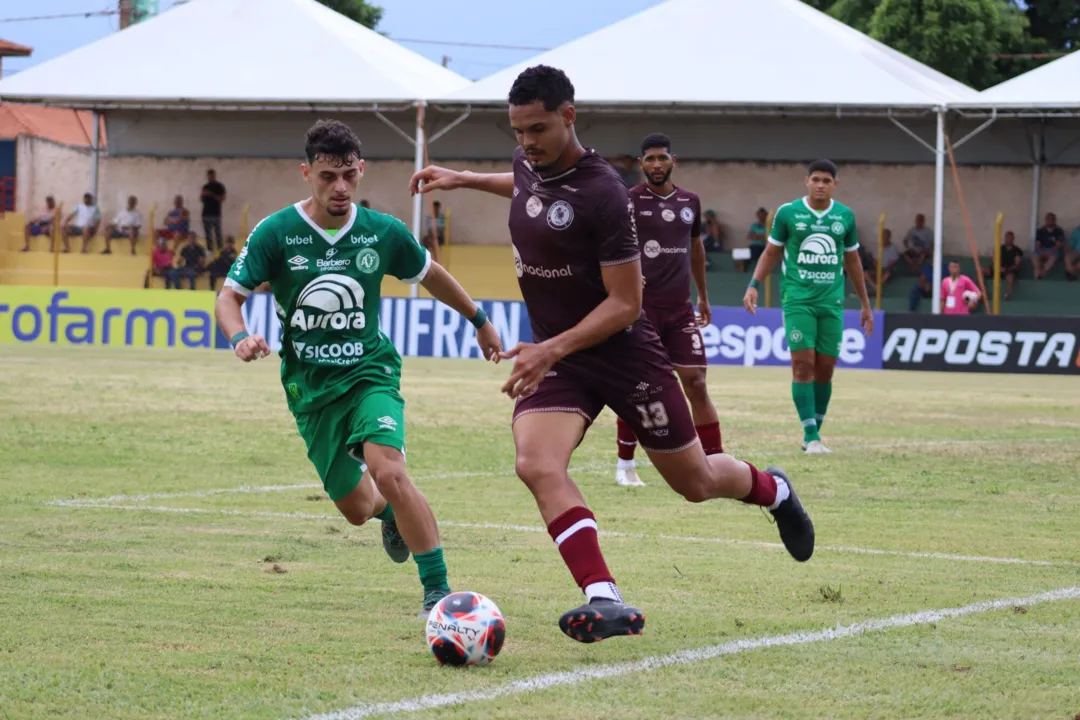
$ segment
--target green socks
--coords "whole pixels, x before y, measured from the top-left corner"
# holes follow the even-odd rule
[[[443,548],[439,546],[427,552],[413,555],[418,568],[420,579],[426,594],[438,590],[450,591],[447,581],[447,569],[443,555]]]
[[[815,385],[811,383],[800,383],[792,382],[792,396],[796,409],[804,430],[804,443],[820,440],[816,416],[815,395]]]
[[[832,383],[823,383],[813,382],[815,406],[816,411],[815,415],[818,432],[820,432],[826,414],[832,391]]]
[[[375,518],[380,520],[384,522],[392,521],[395,516],[392,507],[388,502],[385,506],[381,512],[374,515]]]

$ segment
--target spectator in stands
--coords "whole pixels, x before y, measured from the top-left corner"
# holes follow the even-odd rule
[[[174,266],[174,253],[168,246],[167,238],[159,237],[152,253],[152,276],[161,277],[165,279],[165,288],[169,289],[174,286],[179,290],[179,279],[177,275],[177,270]],[[148,273],[144,283],[144,288],[149,288],[152,280],[151,273]]]
[[[624,154],[607,160],[618,172],[622,181],[627,188],[637,185],[640,181],[640,176],[638,170],[638,163],[632,155]]]
[[[116,239],[129,238],[131,242],[131,254],[136,255],[136,247],[143,222],[143,217],[137,207],[137,197],[133,195],[128,197],[127,208],[117,213],[113,222],[106,227],[105,234],[105,248],[101,254],[111,254],[111,240]]]
[[[747,236],[751,253],[750,263],[756,265],[759,258],[767,246],[767,236],[766,226],[768,215],[766,208],[759,208],[756,213],[756,218],[755,222],[751,224]]]
[[[1068,243],[1065,249],[1065,264],[1066,276],[1070,281],[1075,281],[1080,273],[1080,225],[1073,230],[1068,239]]]
[[[202,188],[200,197],[202,204],[202,222],[207,241],[207,248],[212,252],[215,248],[215,237],[218,250],[222,248],[222,226],[223,204],[226,198],[226,187],[217,180],[215,170],[211,169],[207,171],[207,181]]]
[[[180,243],[185,240],[190,228],[190,212],[184,205],[183,196],[178,194],[174,198],[174,206],[164,217],[164,227],[157,230],[157,236],[174,241],[174,249],[178,248]]]
[[[934,244],[934,231],[925,225],[925,214],[916,214],[914,226],[909,229],[903,240],[905,250],[903,256],[906,263],[913,274],[918,273],[922,267],[930,257]]]
[[[909,295],[909,312],[917,312],[920,304],[921,299],[932,297],[933,268],[932,263],[926,262],[922,267],[920,275],[916,285],[912,289]]]
[[[941,313],[952,315],[965,315],[977,309],[981,294],[975,283],[968,277],[961,274],[961,268],[959,262],[952,260],[949,264],[949,277],[943,278],[941,290]]]
[[[702,232],[702,239],[706,252],[718,252],[722,250],[722,229],[715,210],[709,209],[703,213],[701,222]]]
[[[180,252],[182,264],[177,271],[176,289],[180,289],[180,279],[184,278],[188,279],[191,290],[196,290],[196,279],[206,271],[206,251],[198,242],[197,234],[191,231],[188,235],[188,241],[182,248]]]
[[[868,294],[872,295],[876,294],[876,262],[873,255],[865,244],[860,243],[857,251],[862,269],[864,274],[864,280]]]
[[[1015,282],[1019,274],[1024,253],[1021,248],[1015,245],[1015,236],[1013,231],[1006,231],[1004,235],[1000,253],[1001,273],[1006,280],[1006,287],[1005,300],[1011,300]],[[984,277],[988,278],[992,277],[993,267],[987,267],[983,269]]]
[[[881,252],[882,274],[881,282],[883,287],[895,273],[901,257],[899,250],[891,241],[891,229],[885,228],[882,233],[882,248]],[[876,277],[876,266],[874,271]]]
[[[440,263],[440,248],[445,242],[445,217],[441,209],[440,201],[433,201],[432,206],[432,214],[425,216],[425,222],[422,244],[430,251],[433,262]]]
[[[1056,223],[1056,217],[1054,213],[1047,213],[1045,217],[1045,224],[1036,231],[1033,263],[1035,280],[1042,280],[1052,268],[1063,253],[1065,241],[1064,231]]]
[[[217,279],[226,277],[237,255],[235,248],[235,240],[233,236],[228,236],[225,240],[224,247],[216,258],[209,263],[207,268],[209,276],[210,286],[210,290],[215,290]]]
[[[88,253],[92,238],[96,235],[100,222],[100,212],[94,201],[92,193],[85,193],[83,197],[83,203],[77,206],[73,212],[67,217],[63,234],[64,248],[63,252],[70,252],[69,238],[73,236],[81,236],[83,240],[82,254]]]
[[[55,222],[56,210],[56,203],[54,197],[50,195],[46,197],[44,205],[36,216],[25,224],[24,231],[24,235],[25,243],[22,252],[28,252],[31,247],[31,241],[32,237],[39,235],[51,236]]]

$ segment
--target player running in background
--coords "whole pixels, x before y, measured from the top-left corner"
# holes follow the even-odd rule
[[[509,223],[516,270],[536,342],[519,344],[501,357],[515,359],[513,371],[502,390],[516,401],[512,421],[517,474],[533,494],[548,530],[588,603],[561,615],[561,630],[581,643],[643,632],[645,618],[640,610],[625,604],[598,544],[597,521],[567,471],[571,455],[605,404],[630,425],[658,471],[673,489],[692,502],[729,497],[771,509],[786,549],[800,562],[811,558],[814,542],[813,526],[782,470],[773,467],[763,472],[726,454],[705,456],[685,401],[657,333],[641,315],[642,280],[632,204],[617,172],[592,150],[583,148],[575,134],[574,88],[562,70],[540,65],[521,72],[509,92],[509,117],[520,147],[515,151],[512,173],[480,174],[429,166],[412,177],[412,192],[473,188],[512,199]]]
[[[832,393],[832,379],[842,340],[846,269],[861,303],[861,326],[868,336],[872,331],[873,319],[858,251],[859,247],[855,216],[850,208],[833,200],[837,174],[836,166],[829,160],[817,160],[809,166],[806,181],[808,195],[781,206],[775,213],[767,248],[760,258],[744,297],[744,306],[752,315],[756,311],[759,284],[767,278],[776,262],[782,259],[781,302],[787,341],[790,350],[793,374],[792,397],[803,428],[803,450],[810,455],[832,452],[821,441],[820,433]]]
[[[723,453],[718,415],[707,391],[704,346],[699,326],[708,325],[711,319],[705,276],[705,249],[700,234],[701,205],[697,195],[676,186],[671,178],[676,163],[668,136],[658,133],[647,136],[642,142],[640,163],[646,180],[629,190],[642,254],[641,264],[645,282],[642,302],[644,314],[659,335],[689,402],[695,427],[706,455]],[[645,486],[637,474],[634,460],[637,438],[629,424],[619,418],[617,422],[618,461],[615,481],[622,486]],[[700,317],[696,317],[690,293],[691,278],[696,288]]]
[[[400,220],[352,203],[364,169],[359,140],[347,126],[335,121],[319,121],[307,132],[304,178],[311,186],[312,196],[265,218],[256,226],[232,267],[216,305],[217,320],[241,360],[248,362],[270,353],[264,338],[246,333],[241,307],[249,294],[263,282],[269,282],[283,325],[281,376],[288,404],[326,491],[346,520],[358,526],[375,517],[382,521],[383,547],[394,562],[403,563],[412,552],[424,591],[422,617],[450,590],[436,521],[424,496],[412,483],[405,470],[404,401],[400,393],[401,359],[392,343],[379,330],[380,289],[384,274],[424,286],[433,296],[468,318],[477,329],[477,342],[485,357],[496,359],[501,346],[495,329],[454,278],[431,259]]]

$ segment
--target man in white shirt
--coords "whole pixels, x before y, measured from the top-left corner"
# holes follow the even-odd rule
[[[100,211],[94,203],[94,197],[90,192],[83,195],[83,203],[77,206],[73,212],[65,219],[65,230],[63,238],[65,253],[70,252],[69,238],[73,236],[81,236],[83,240],[82,254],[88,253],[90,243],[97,231],[100,221]]]
[[[127,208],[117,213],[113,222],[107,226],[105,234],[106,247],[101,254],[111,254],[111,241],[115,239],[128,238],[131,242],[131,254],[136,255],[136,248],[143,220],[141,213],[136,209],[137,199],[134,195],[128,198]]]

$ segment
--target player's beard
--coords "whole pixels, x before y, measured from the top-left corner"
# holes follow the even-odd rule
[[[673,172],[673,168],[669,168],[664,174],[661,180],[657,181],[654,174],[648,174],[649,183],[656,187],[662,187],[667,184],[670,179]]]

